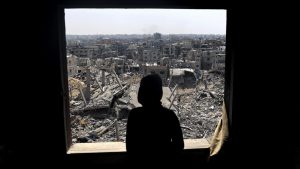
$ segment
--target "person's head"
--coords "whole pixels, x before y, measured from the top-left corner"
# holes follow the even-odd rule
[[[163,93],[162,86],[162,81],[159,75],[155,74],[151,74],[142,78],[141,82],[140,83],[140,87],[138,93],[138,102],[144,106],[150,105],[154,105],[162,103],[160,101],[162,97]]]

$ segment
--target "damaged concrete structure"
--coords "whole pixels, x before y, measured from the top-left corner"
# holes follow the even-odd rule
[[[72,143],[115,141],[125,141],[128,112],[133,108],[142,106],[137,102],[137,94],[141,78],[149,74],[154,73],[159,74],[163,81],[163,96],[161,102],[164,107],[172,109],[179,118],[183,133],[185,139],[192,139],[205,138],[211,136],[221,115],[221,108],[223,97],[224,77],[215,70],[223,70],[225,61],[224,49],[221,47],[217,48],[212,45],[205,45],[205,41],[201,41],[195,40],[197,44],[190,40],[181,40],[175,37],[172,37],[166,41],[162,38],[155,40],[150,37],[149,39],[132,41],[124,40],[109,40],[101,39],[97,44],[103,47],[101,57],[94,58],[90,57],[78,57],[69,53],[67,58],[69,81],[69,90]],[[124,51],[117,51],[120,47]]]
[[[68,76],[72,76],[77,74],[78,73],[77,58],[75,55],[67,55],[67,59],[68,67],[67,65]]]
[[[208,70],[212,69],[214,62],[215,64],[215,59],[217,51],[211,50],[206,50],[208,51],[203,51],[201,55],[201,69],[204,70]]]
[[[196,76],[193,69],[181,68],[177,68],[173,69],[170,69],[169,74],[170,72],[170,86],[174,86],[176,83],[179,87],[186,88],[194,88],[196,85]]]
[[[156,73],[156,74],[160,75],[160,76],[164,82],[167,80],[168,75],[169,71],[168,73],[168,68],[167,66],[163,66],[155,64],[151,64],[147,63],[143,65],[142,70],[143,72],[143,76],[145,76],[152,73]]]
[[[90,100],[85,102],[79,90],[72,91],[78,95],[75,99],[75,94],[71,94],[70,101],[71,124],[72,138],[72,143],[112,141],[125,141],[127,117],[129,112],[132,108],[141,106],[136,99],[140,81],[143,76],[138,73],[127,74],[129,77],[122,81],[113,73],[108,69],[104,69],[97,74],[91,73],[90,86]],[[196,79],[192,69],[171,69],[170,74],[174,83],[177,87],[171,85],[168,87],[163,87],[163,94],[162,103],[164,107],[171,108],[175,112],[180,120],[184,136],[184,138],[202,138],[211,136],[218,121],[221,116],[221,107],[223,99],[223,87],[224,77],[207,72],[207,87],[202,83],[196,83]],[[87,85],[84,81],[75,80],[83,88],[84,97]]]
[[[78,74],[85,74],[86,72],[87,67],[91,65],[90,59],[88,58],[84,58],[78,57],[75,55],[70,54],[70,55],[67,56],[67,60],[68,66],[67,65],[68,76],[74,76]]]
[[[213,69],[221,70],[225,70],[225,54],[217,54],[215,57],[215,61],[213,67]]]
[[[161,55],[159,50],[155,48],[148,48],[144,50],[143,51],[143,56],[142,54],[143,60],[143,62],[151,62],[153,63],[158,61],[159,59],[160,57],[161,59]]]

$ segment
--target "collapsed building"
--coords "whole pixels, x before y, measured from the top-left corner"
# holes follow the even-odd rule
[[[160,40],[155,40],[158,42],[157,46],[151,41],[144,43],[133,45],[131,49],[124,49],[124,55],[119,56],[115,48],[117,44],[110,50],[111,43],[103,44],[104,48],[101,52],[101,57],[93,60],[87,57],[78,57],[74,55],[68,55],[67,59],[68,63],[70,112],[72,143],[83,142],[125,141],[126,131],[127,117],[131,109],[142,106],[137,102],[137,94],[141,78],[149,74],[154,73],[159,74],[163,81],[163,96],[161,101],[163,106],[173,110],[176,114],[180,122],[183,132],[184,139],[193,139],[210,137],[213,133],[217,124],[220,119],[224,92],[224,75],[217,70],[224,71],[225,61],[225,48],[212,48],[211,45],[206,45],[202,43],[196,44],[197,48],[193,49],[194,44],[189,41],[184,41],[183,43],[167,44]]]
[[[142,65],[142,72],[143,76],[145,76],[152,73],[156,73],[157,74],[162,78],[164,84],[165,82],[166,84],[166,81],[168,77],[169,73],[168,70],[168,66],[164,66],[156,64],[157,63],[153,64],[151,64],[147,63]]]
[[[86,77],[81,77],[81,80],[69,77],[70,101],[70,108],[72,143],[83,142],[121,141],[125,141],[127,118],[129,111],[134,108],[141,106],[137,100],[137,93],[142,75],[137,73],[132,73],[126,78],[119,76],[111,68],[103,69],[98,72],[91,72],[89,86]],[[180,69],[172,73],[175,86],[172,85],[163,87],[163,95],[162,102],[163,106],[174,110],[180,121],[183,133],[185,139],[190,138],[194,139],[207,137],[211,136],[221,116],[221,109],[223,98],[223,90],[224,77],[218,74],[207,73],[206,77],[207,81],[206,88],[203,83],[194,83],[195,79],[193,73],[190,69]],[[189,88],[184,88],[181,84],[193,84],[196,86]],[[80,76],[86,76],[89,74],[81,74]],[[176,80],[177,75],[181,78]],[[90,95],[89,99],[86,97]]]
[[[176,83],[179,87],[186,88],[194,88],[196,85],[196,76],[193,69],[183,68],[174,68],[169,70],[170,77],[169,86],[174,86]]]

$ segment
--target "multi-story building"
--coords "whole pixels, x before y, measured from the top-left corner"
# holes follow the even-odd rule
[[[77,57],[74,55],[67,55],[67,66],[68,76],[73,76],[77,74],[78,73],[77,64]]]
[[[151,48],[143,50],[143,55],[142,53],[143,60],[142,58],[143,62],[145,62],[154,63],[158,61],[159,61],[159,60],[161,57],[161,55],[158,49],[154,48]]]
[[[225,70],[225,54],[217,54],[215,57],[213,68],[216,69],[221,70]]]
[[[198,51],[193,49],[187,52],[187,58],[186,59],[188,60],[195,61],[195,59],[197,55]]]
[[[213,68],[213,64],[215,63],[215,58],[217,54],[217,51],[213,50],[209,50],[207,51],[202,51],[201,60],[201,69],[204,70],[208,70]]]
[[[84,58],[78,57],[74,55],[67,55],[67,62],[68,76],[73,76],[79,74],[83,74],[85,72],[86,68],[90,66],[91,64],[91,63],[89,58]]]
[[[70,54],[73,54],[79,57],[86,57],[93,58],[97,58],[101,56],[101,51],[102,53],[103,47],[101,46],[84,46],[86,47],[80,46],[72,46],[74,47],[69,47],[69,49],[68,49]]]
[[[166,44],[168,45],[164,45],[162,48],[162,53],[163,57],[170,57],[174,58],[175,54],[175,46],[171,44]]]

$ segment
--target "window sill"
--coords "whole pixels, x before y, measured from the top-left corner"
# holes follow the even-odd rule
[[[126,146],[124,142],[101,142],[99,143],[76,143],[71,146],[67,152],[67,154],[71,154],[90,153],[112,153],[116,152],[119,153],[126,152]],[[206,138],[202,139],[186,139],[184,140],[185,148],[183,149],[187,150],[196,149],[201,150],[199,149],[204,149],[206,150],[210,148],[210,145]]]

